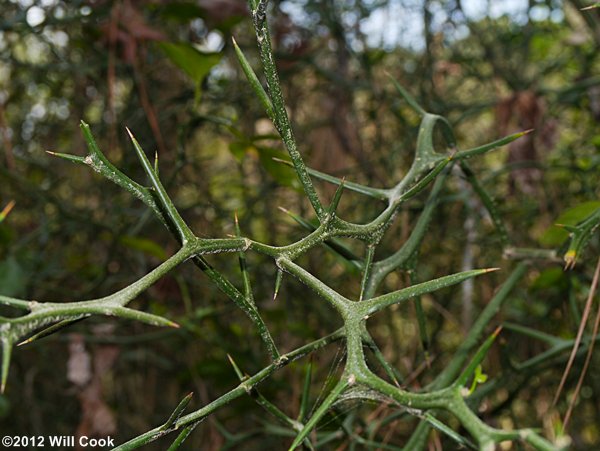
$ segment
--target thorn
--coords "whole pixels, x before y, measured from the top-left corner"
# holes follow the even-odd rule
[[[494,338],[494,339],[499,335],[503,328],[503,326],[501,325],[499,325],[492,334],[492,335]]]
[[[181,326],[177,323],[170,321],[169,321],[167,325],[170,327],[179,329]]]
[[[278,268],[276,278],[275,289],[273,297],[273,301],[275,301],[277,297],[282,281],[283,277],[283,272],[280,268],[279,270]]]
[[[2,360],[0,366],[0,377],[1,381],[0,386],[0,394],[3,394],[5,391],[8,375],[9,369],[12,350],[12,343],[8,340],[2,340],[2,347],[1,345],[2,353]]]
[[[487,268],[483,270],[485,272],[483,273],[488,273],[498,271],[502,269],[498,267],[494,267],[496,268]]]
[[[575,250],[570,250],[565,254],[564,258],[565,262],[565,266],[564,270],[569,270],[574,268],[576,264],[576,259],[577,255]]]
[[[130,129],[126,126],[125,128],[127,132],[129,135],[129,137],[133,140],[135,140],[135,138],[132,133]]]
[[[285,208],[281,206],[276,207],[281,211],[287,214],[291,213],[288,211],[290,210],[288,210]]]
[[[50,151],[48,150],[44,151],[50,155],[55,156],[56,156],[56,152]]]
[[[235,38],[233,37],[235,36],[231,36],[231,39],[234,46],[238,46],[238,45]]]
[[[233,358],[232,357],[228,352],[227,355],[228,359],[240,381],[243,381],[245,378],[241,370],[237,365]]]
[[[187,394],[186,394],[182,400],[182,402],[186,402],[186,406],[187,408],[187,403],[189,403],[193,397],[195,392],[191,391]],[[183,411],[182,412],[183,414]]]
[[[235,238],[240,238],[241,236],[241,232],[239,224],[239,219],[237,213],[238,212],[234,212],[234,222]]]
[[[284,164],[290,166],[292,166],[292,163],[289,161],[281,159],[277,157],[272,157],[272,160],[276,162]]]
[[[343,177],[340,184],[338,186],[335,193],[330,206],[328,210],[330,214],[332,214],[336,212],[338,206],[344,189],[345,181],[345,177]]]
[[[0,220],[3,220],[10,212],[16,204],[17,203],[13,200],[12,200],[8,202],[8,203],[0,213]]]
[[[232,366],[236,366],[236,365],[232,357],[229,353],[227,353],[227,357],[229,361]]]
[[[521,136],[523,136],[531,133],[536,130],[533,128],[532,128],[521,132]]]

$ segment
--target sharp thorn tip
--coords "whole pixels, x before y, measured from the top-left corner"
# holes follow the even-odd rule
[[[484,274],[485,273],[493,272],[498,271],[502,269],[498,267],[493,267],[495,268],[488,268],[484,270]]]

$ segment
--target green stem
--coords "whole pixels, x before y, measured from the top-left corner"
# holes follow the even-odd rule
[[[286,354],[281,355],[277,362],[271,364],[264,368],[253,376],[248,378],[233,389],[207,405],[187,415],[181,417],[170,430],[164,431],[159,427],[153,429],[113,449],[113,451],[127,451],[135,449],[154,441],[167,433],[201,421],[219,408],[244,395],[278,370],[297,359],[306,355],[342,338],[343,336],[343,328],[327,336],[312,342]]]
[[[261,59],[273,108],[274,123],[284,143],[289,154],[299,179],[307,196],[320,221],[324,218],[324,210],[301,155],[298,149],[290,121],[285,107],[285,103],[281,89],[278,75],[272,53],[271,40],[266,17],[266,10],[269,0],[259,0],[255,6],[251,0],[250,6]]]

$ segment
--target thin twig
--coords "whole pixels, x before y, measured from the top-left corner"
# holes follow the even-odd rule
[[[563,429],[566,430],[568,424],[574,407],[581,389],[592,355],[595,343],[595,338],[597,337],[600,324],[600,304],[599,304],[595,320],[590,343],[588,349],[585,362],[572,398],[569,405],[563,424]],[[588,299],[593,299],[597,288],[598,280],[600,276],[600,259],[599,257],[597,264]]]
[[[570,371],[581,342],[584,330],[591,310],[593,298],[595,293],[600,271],[600,258],[594,275],[594,276],[588,297],[587,298],[586,303],[575,342],[558,388],[553,401],[552,406],[553,408],[555,406],[561,394]]]

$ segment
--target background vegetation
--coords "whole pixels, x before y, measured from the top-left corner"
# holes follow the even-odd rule
[[[412,159],[420,118],[397,93],[387,74],[398,80],[427,110],[446,116],[455,127],[460,148],[469,148],[521,130],[536,129],[533,133],[471,163],[482,185],[493,195],[506,228],[508,245],[459,173],[448,181],[421,250],[416,273],[420,282],[471,268],[502,267],[502,271],[422,297],[430,343],[422,343],[412,303],[373,319],[369,328],[386,358],[398,369],[411,391],[427,385],[439,372],[519,258],[537,256],[491,326],[506,325],[485,362],[479,416],[498,428],[542,427],[544,436],[557,440],[583,367],[592,329],[590,325],[558,403],[553,403],[589,294],[599,249],[597,232],[577,256],[577,265],[565,272],[563,257],[569,244],[568,233],[554,224],[577,224],[600,207],[600,9],[583,10],[583,1],[486,2],[382,0],[291,0],[271,3],[271,31],[289,115],[308,166],[367,186],[388,187],[405,173]],[[145,177],[123,127],[130,127],[145,150],[158,152],[161,178],[188,225],[203,238],[235,235],[234,214],[245,237],[280,246],[300,239],[307,232],[278,206],[310,221],[313,214],[292,169],[272,159],[288,157],[233,54],[232,34],[254,67],[259,67],[256,41],[244,1],[0,1],[0,210],[14,199],[15,206],[0,225],[0,294],[24,299],[73,301],[111,294],[144,275],[178,249],[178,245],[143,203],[88,169],[47,155],[46,150],[85,156],[79,119],[86,120],[108,158],[136,181]],[[135,307],[176,320],[181,329],[161,329],[125,320],[90,318],[54,335],[15,350],[6,392],[0,398],[1,433],[32,435],[112,435],[121,443],[162,423],[185,394],[194,390],[193,408],[204,405],[239,383],[227,355],[250,375],[269,363],[252,323],[189,263],[169,275],[135,300]],[[334,331],[341,324],[326,304],[306,301],[313,293],[288,276],[273,301],[276,272],[272,259],[250,253],[247,262],[258,306],[280,348],[287,351]],[[184,445],[192,449],[250,449],[288,447],[293,435],[247,396],[226,406],[199,426]],[[419,420],[396,417],[391,406],[346,403],[319,424],[318,434],[331,440],[322,449],[361,447],[403,446]],[[566,431],[575,450],[600,448],[600,358],[594,353]],[[335,254],[316,247],[297,262],[346,296],[360,292],[360,271]],[[292,418],[299,410],[308,358],[291,364],[261,385],[261,393]],[[312,405],[326,393],[338,371],[343,349],[336,343],[313,356]],[[427,198],[425,193],[408,202],[377,252],[381,259],[396,250],[406,239]],[[337,210],[343,219],[368,222],[386,205],[346,191]],[[208,260],[242,287],[237,259],[217,254]],[[390,273],[377,294],[392,292],[411,283],[405,271]],[[430,435],[430,449],[453,449],[455,442],[441,433]],[[331,199],[336,187],[316,181],[322,199]],[[365,248],[347,240],[354,254],[362,256]]]

